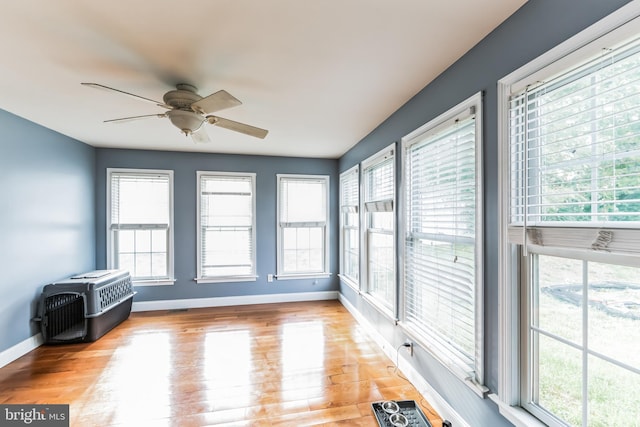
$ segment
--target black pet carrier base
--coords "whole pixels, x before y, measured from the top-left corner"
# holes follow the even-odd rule
[[[62,281],[47,285],[43,289],[38,306],[38,317],[33,319],[40,322],[41,331],[45,343],[50,344],[95,341],[128,318],[130,314],[134,295],[130,274],[126,271],[118,270],[98,270],[74,276]]]

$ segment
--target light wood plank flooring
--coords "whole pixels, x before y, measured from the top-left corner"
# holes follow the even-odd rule
[[[435,427],[441,427],[441,420],[411,384],[394,371],[393,364],[338,301],[310,302],[132,313],[130,318],[96,342],[41,347],[0,369],[0,403],[47,404],[70,403],[71,426],[191,426],[214,425],[255,426],[296,426],[317,425],[378,426],[370,406],[373,401],[415,399]]]

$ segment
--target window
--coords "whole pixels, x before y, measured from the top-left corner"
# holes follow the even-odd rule
[[[107,169],[109,187],[107,206],[107,217],[108,231],[107,235],[108,255],[107,263],[110,268],[128,270],[138,285],[146,282],[154,284],[173,283],[173,199],[172,195],[173,171]]]
[[[362,163],[363,197],[363,215],[366,279],[366,293],[376,305],[382,308],[388,314],[395,316],[396,298],[396,284],[395,261],[396,257],[395,244],[395,166],[394,145],[373,156]]]
[[[502,172],[503,188],[508,188],[508,200],[503,200],[501,303],[513,300],[515,309],[504,309],[503,334],[518,338],[503,340],[502,349],[506,356],[502,366],[501,401],[522,407],[549,426],[634,425],[640,417],[640,359],[637,345],[640,335],[640,111],[640,25],[633,21],[616,31],[607,30],[591,38],[592,42],[567,55],[550,53],[557,61],[549,61],[547,67],[525,70],[501,80],[506,135],[503,153],[508,159]],[[510,330],[506,324],[518,318],[522,321],[519,331]],[[513,380],[520,364],[523,374],[521,384]]]
[[[405,221],[402,316],[403,326],[441,360],[463,379],[477,385],[477,390],[483,390],[483,307],[482,303],[483,287],[481,172],[481,97],[479,93],[403,139],[404,195],[405,199],[404,214]]]
[[[329,189],[329,177],[312,175],[288,175],[278,174],[278,268],[278,279],[287,278],[287,276],[300,277],[306,276],[315,277],[328,274],[328,245]]]
[[[256,280],[255,243],[255,174],[207,172],[197,171],[199,200],[198,209],[198,282],[235,281]]]
[[[359,286],[359,278],[360,274],[359,269],[360,246],[359,223],[359,168],[356,166],[344,172],[340,177],[340,274],[343,281],[357,289]]]

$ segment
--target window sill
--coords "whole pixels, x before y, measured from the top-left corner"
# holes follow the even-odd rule
[[[328,278],[332,275],[329,273],[305,273],[301,274],[280,274],[273,276],[278,280],[287,280],[308,279],[313,279]]]
[[[212,278],[214,277],[196,277],[194,280],[199,284],[223,283],[236,282],[255,282],[259,276],[252,275],[254,276],[236,276],[218,277]]]
[[[365,292],[360,292],[361,297],[370,305],[382,315],[388,319],[395,324],[397,324],[398,320],[394,315],[391,309],[385,306],[373,296]]]
[[[544,427],[547,426],[529,413],[520,407],[511,406],[503,402],[496,394],[492,393],[487,396],[498,406],[500,414],[517,427]]]
[[[360,291],[359,286],[359,284],[346,276],[339,274],[338,276],[341,282],[350,287],[355,291],[358,292]]]
[[[161,279],[139,280],[135,280],[135,278],[132,282],[135,287],[158,286],[169,286],[174,284],[175,283],[175,279]]]
[[[460,365],[461,362],[456,362],[457,359],[452,355],[438,354],[434,353],[431,349],[440,347],[439,343],[431,341],[426,338],[413,327],[401,321],[398,324],[406,334],[448,370],[452,374],[459,379],[480,398],[485,399],[489,393],[489,388],[476,382]]]

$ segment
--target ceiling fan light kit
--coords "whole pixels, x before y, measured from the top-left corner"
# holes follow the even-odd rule
[[[205,120],[201,115],[192,111],[175,109],[169,111],[166,113],[172,124],[182,131],[184,134],[188,136],[197,131],[201,128]]]
[[[241,105],[240,101],[224,90],[219,91],[205,97],[198,95],[196,86],[188,84],[178,84],[175,89],[164,94],[162,103],[157,101],[96,83],[80,83],[83,85],[126,95],[130,97],[152,103],[158,106],[170,110],[162,114],[153,114],[128,117],[117,119],[105,120],[105,122],[122,122],[153,117],[160,118],[169,118],[172,124],[187,136],[191,136],[195,143],[210,142],[208,135],[203,127],[204,122],[220,127],[262,139],[268,134],[267,130],[215,116],[209,114],[225,109]]]

